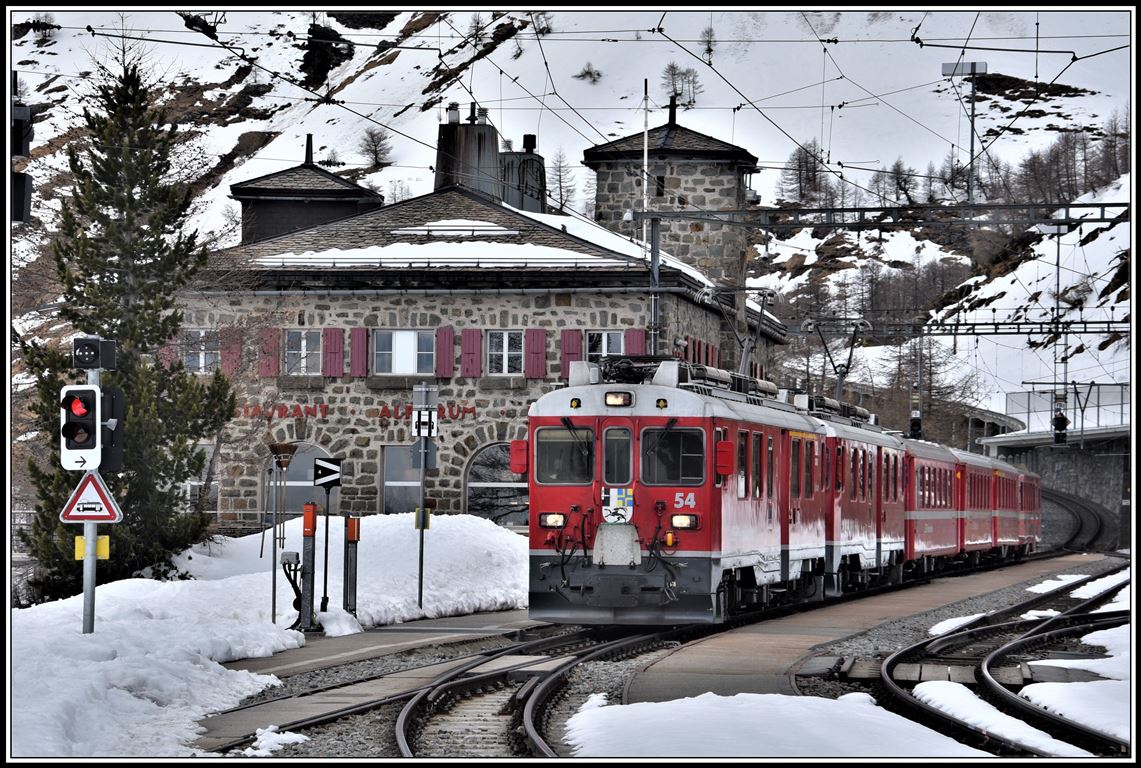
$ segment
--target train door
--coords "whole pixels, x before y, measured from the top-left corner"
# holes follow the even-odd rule
[[[602,449],[601,454],[602,471],[594,497],[602,500],[602,523],[635,523],[641,529],[653,524],[644,510],[654,510],[654,500],[649,498],[636,498],[650,490],[644,486],[636,492],[634,480],[635,476],[634,450],[635,428],[632,418],[626,417],[605,417],[600,419],[599,428]]]
[[[918,499],[916,486],[914,458],[906,453],[903,460],[903,496],[904,500],[905,560],[912,560],[916,558],[916,514]]]
[[[775,481],[776,499],[776,512],[779,518],[781,550],[781,579],[787,582],[790,578],[790,521],[793,515],[792,506],[793,502],[790,496],[790,461],[788,460],[790,448],[790,437],[787,430],[781,429],[778,438],[774,441],[775,453],[773,462],[777,468]],[[791,475],[796,476],[798,472],[792,471]]]
[[[873,512],[875,523],[875,566],[881,570],[885,565],[883,547],[883,539],[886,522],[885,494],[883,492],[885,479],[888,475],[884,470],[883,464],[885,456],[882,446],[875,446],[874,461],[875,472]]]

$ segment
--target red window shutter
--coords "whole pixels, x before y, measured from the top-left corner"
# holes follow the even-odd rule
[[[625,354],[630,355],[646,355],[646,331],[642,328],[629,328],[624,333],[624,346]]]
[[[715,367],[720,367],[719,349],[717,345],[712,345],[711,350],[711,355],[712,365]]]
[[[695,359],[694,354],[695,341],[691,336],[687,335],[686,338],[687,343],[685,349],[685,360],[688,362],[694,362]]]
[[[221,369],[223,374],[229,377],[234,376],[240,366],[241,352],[241,330],[236,328],[228,328],[220,330],[221,354]]]
[[[158,360],[161,365],[166,368],[170,368],[178,359],[178,351],[175,343],[169,343],[160,347],[158,351]]]
[[[322,371],[324,376],[328,378],[341,378],[344,374],[344,333],[342,328],[324,328],[322,342]]]
[[[436,369],[435,374],[437,378],[451,378],[454,374],[454,330],[452,326],[442,326],[436,329]]]
[[[478,377],[482,375],[482,331],[478,329],[463,329],[461,333],[461,376],[468,377]]]
[[[583,334],[581,330],[575,329],[565,329],[561,331],[560,346],[560,374],[563,379],[569,379],[569,367],[571,362],[583,360],[582,347]]]
[[[369,330],[364,327],[355,327],[350,330],[350,377],[366,377],[368,369],[368,346]]]
[[[694,361],[704,365],[708,363],[706,355],[706,343],[700,340],[695,340]]]
[[[547,374],[546,355],[546,345],[547,333],[546,329],[537,328],[525,330],[524,349],[524,376],[529,379],[545,379]]]
[[[280,330],[276,328],[264,328],[260,334],[259,367],[259,376],[279,376],[280,366]]]

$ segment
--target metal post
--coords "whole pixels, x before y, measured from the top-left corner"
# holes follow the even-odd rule
[[[643,171],[642,175],[643,197],[643,213],[648,212],[649,191],[648,190],[649,183],[648,162],[648,79],[644,79],[644,124],[643,147]],[[643,217],[642,226],[642,242],[645,243],[646,239],[646,222]]]
[[[84,597],[82,634],[90,634],[94,632],[96,571],[98,535],[98,522],[84,522],[84,538],[83,589]],[[87,384],[100,387],[100,369],[87,369]],[[102,426],[97,424],[95,429],[102,429]]]
[[[360,519],[352,517],[346,513],[344,517],[345,529],[343,576],[343,607],[346,612],[356,616],[357,548],[357,540],[359,536],[359,529]]]
[[[277,523],[277,477],[278,467],[275,455],[272,460],[270,494],[273,498],[273,505],[271,517],[272,527],[271,537],[272,541],[271,574],[271,623],[276,623],[276,590],[278,560],[276,527]]]
[[[425,505],[425,476],[428,452],[427,448],[428,444],[427,438],[420,438],[421,452],[419,486],[419,507],[417,514],[422,516]],[[424,528],[421,524],[419,532],[419,562],[418,585],[418,606],[422,608],[423,583],[424,541]]]
[[[303,508],[303,525],[302,568],[301,573],[302,585],[301,604],[299,612],[299,627],[304,633],[313,629],[314,576],[315,566],[315,544],[316,514],[315,505],[307,504]]]
[[[659,339],[661,331],[660,326],[661,322],[658,290],[660,285],[660,217],[654,217],[650,219],[651,241],[651,282],[652,286],[650,299],[651,307],[651,335],[650,354],[655,356],[659,355]]]
[[[968,205],[973,204],[973,176],[974,154],[975,123],[976,101],[975,97],[976,87],[976,62],[971,62],[970,68],[972,79],[971,118],[970,140],[967,194]],[[973,211],[971,212],[972,218],[974,217]]]
[[[328,578],[329,556],[329,539],[330,487],[326,486],[325,489],[326,499],[326,503],[324,511],[325,520],[324,533],[325,538],[324,545],[323,593],[320,606],[320,612],[326,612],[328,608]]]

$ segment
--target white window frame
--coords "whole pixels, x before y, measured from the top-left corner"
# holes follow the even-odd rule
[[[587,362],[597,362],[602,357],[610,355],[624,355],[624,332],[619,330],[587,330],[586,339],[585,358]],[[600,351],[592,352],[592,339],[596,339]],[[617,349],[612,349],[616,340]]]
[[[525,347],[525,333],[521,330],[489,330],[487,334],[487,364],[486,369],[489,376],[522,376],[524,371]],[[516,354],[509,351],[510,346],[509,339],[513,336],[517,336],[519,340],[519,350]],[[493,353],[494,338],[500,338],[500,351]],[[518,362],[516,370],[511,370],[512,359],[517,357]]]
[[[320,329],[305,328],[285,330],[285,375],[321,375],[322,359],[322,352],[321,348],[322,334]]]
[[[208,472],[211,459],[216,445],[212,443],[199,443],[196,448],[205,451],[202,474],[193,478],[188,478],[183,484],[188,504],[193,508],[195,501],[195,493],[200,494],[205,487],[205,477]],[[215,513],[219,510],[220,484],[220,463],[216,467],[210,489],[205,489],[208,494],[207,504],[203,507],[203,513]]]
[[[219,335],[216,330],[204,329],[190,329],[184,331],[184,352],[182,356],[184,366],[188,372],[196,374],[212,374],[220,369],[221,359],[221,351]]]
[[[390,329],[378,329],[373,331],[371,348],[372,362],[372,371],[377,375],[397,375],[402,376],[434,374],[436,362],[435,331],[425,330]],[[383,353],[389,356],[389,371],[382,370],[378,346],[381,338],[390,338],[390,351]],[[421,340],[427,340],[430,348],[427,352],[420,349]]]

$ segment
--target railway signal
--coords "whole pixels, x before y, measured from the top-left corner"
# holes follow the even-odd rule
[[[60,461],[62,468],[70,470],[94,470],[100,466],[102,449],[101,424],[101,391],[97,385],[68,385],[61,388]]]
[[[1067,441],[1067,429],[1070,422],[1069,418],[1061,411],[1056,411],[1053,417],[1054,445],[1064,445]]]

